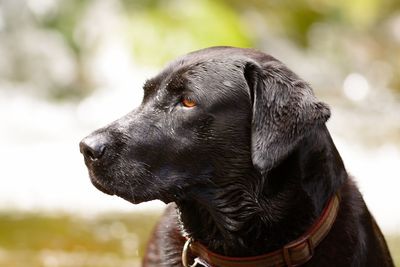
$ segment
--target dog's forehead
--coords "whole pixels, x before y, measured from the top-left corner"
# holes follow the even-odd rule
[[[233,58],[214,58],[201,61],[196,64],[189,66],[187,71],[182,74],[183,78],[187,80],[188,84],[195,88],[202,90],[206,88],[219,89],[216,91],[228,90],[230,91],[236,88],[243,88],[245,81],[243,73],[243,65],[244,65],[242,61],[237,61]]]
[[[160,84],[163,83],[172,87],[177,87],[182,86],[183,83],[194,85],[197,87],[204,85],[220,85],[222,84],[228,87],[234,87],[235,83],[243,82],[243,69],[246,62],[246,58],[240,50],[225,48],[227,49],[219,48],[217,49],[209,49],[197,51],[186,55],[170,63],[156,78]],[[233,53],[227,53],[229,49]]]

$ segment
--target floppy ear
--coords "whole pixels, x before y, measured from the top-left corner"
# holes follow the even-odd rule
[[[252,135],[251,139],[252,158],[253,164],[258,171],[263,174],[270,170],[282,160],[287,157],[304,135],[313,128],[319,125],[323,125],[330,117],[330,111],[327,105],[317,100],[310,86],[287,68],[280,61],[270,61],[261,65],[255,62],[250,62],[246,64],[244,71],[244,75],[250,90],[250,95],[252,103],[252,123],[251,127]]]

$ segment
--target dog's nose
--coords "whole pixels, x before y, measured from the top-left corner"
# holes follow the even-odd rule
[[[79,145],[80,147],[80,151],[84,156],[87,160],[95,161],[99,159],[104,155],[106,148],[106,144],[104,139],[100,136],[94,135],[95,136],[90,135],[82,140]]]

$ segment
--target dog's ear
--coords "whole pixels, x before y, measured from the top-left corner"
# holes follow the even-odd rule
[[[261,64],[254,62],[247,62],[244,68],[244,75],[248,85],[252,104],[252,123],[251,127],[252,135],[251,139],[252,158],[253,164],[257,170],[263,174],[269,171],[283,159],[287,157],[302,137],[314,127],[325,123],[330,118],[330,111],[327,105],[317,100],[310,86],[298,77],[279,61],[271,61]]]

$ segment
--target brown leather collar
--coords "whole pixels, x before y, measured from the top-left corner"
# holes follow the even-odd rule
[[[271,267],[298,266],[303,264],[312,258],[315,249],[319,243],[323,240],[330,230],[336,218],[339,208],[340,197],[335,194],[328,202],[318,220],[312,225],[308,231],[299,238],[287,244],[282,248],[272,252],[258,256],[250,257],[229,257],[217,254],[208,250],[205,246],[189,238],[187,240],[184,246],[182,254],[182,262],[185,267],[189,267],[188,253],[197,257],[210,266],[215,267]]]

